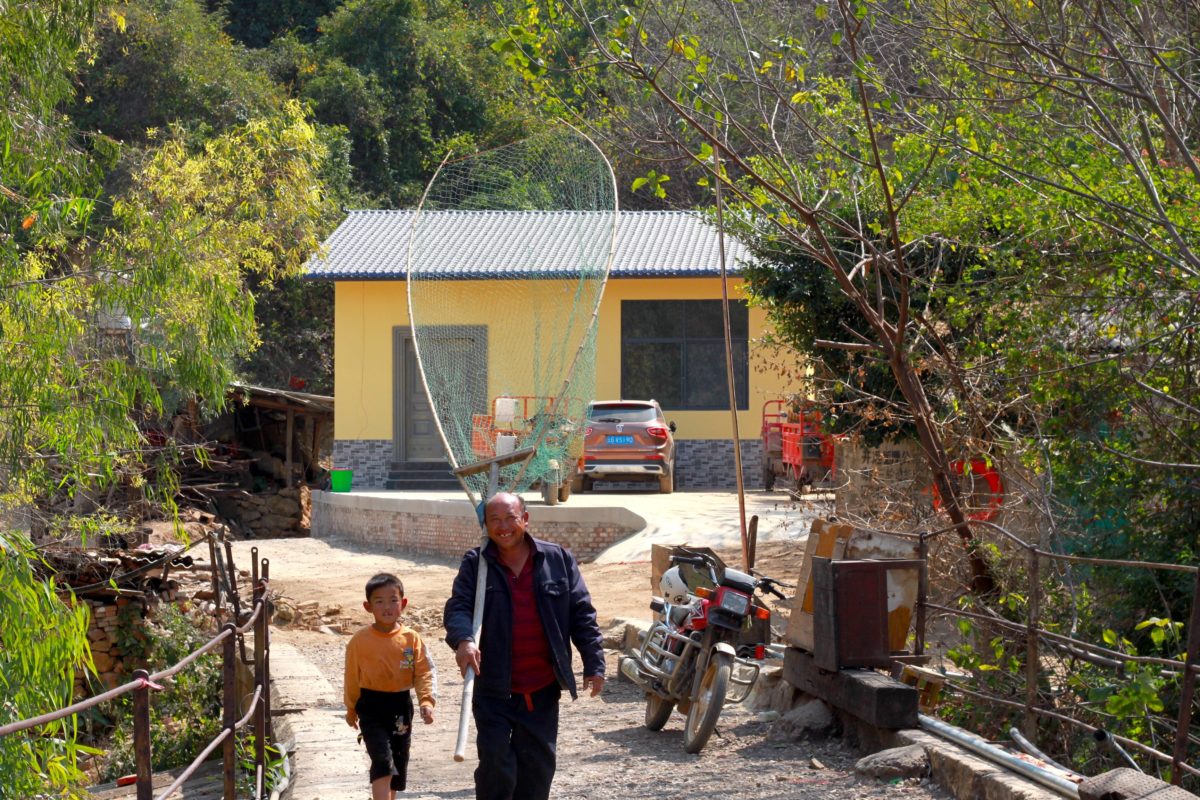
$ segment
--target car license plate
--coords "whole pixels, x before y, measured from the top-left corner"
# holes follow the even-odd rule
[[[608,445],[633,445],[633,435],[608,435],[606,440]]]

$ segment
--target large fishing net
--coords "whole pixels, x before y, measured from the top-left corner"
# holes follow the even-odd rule
[[[444,446],[453,468],[478,465],[530,447],[537,450],[532,458],[502,467],[498,488],[519,492],[540,485],[549,503],[566,495],[582,446],[582,423],[595,386],[595,334],[597,314],[614,247],[617,219],[615,182],[609,163],[591,141],[568,127],[555,128],[513,144],[443,164],[431,182],[412,224],[407,274],[410,320],[417,359]],[[490,470],[458,477],[473,500],[487,496]]]

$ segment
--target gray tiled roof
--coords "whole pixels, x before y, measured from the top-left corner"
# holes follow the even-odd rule
[[[552,211],[424,211],[421,218],[422,241],[432,243],[421,256],[422,269],[436,270],[452,278],[512,278],[535,270],[542,275],[574,260],[582,231],[590,237],[587,247],[602,241],[601,251],[608,252],[603,232],[607,215],[603,212]],[[704,276],[720,274],[718,232],[695,213],[652,211],[620,213],[616,251],[610,275],[615,277]],[[410,228],[415,212],[410,210],[387,211],[353,210],[325,243],[323,253],[309,261],[307,276],[314,279],[392,279],[405,277]],[[751,255],[742,243],[726,235],[726,264],[735,273],[739,261]]]

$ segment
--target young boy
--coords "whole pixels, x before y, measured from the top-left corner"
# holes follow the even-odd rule
[[[370,758],[370,779],[373,800],[395,800],[395,792],[405,790],[413,716],[413,705],[409,689],[416,689],[421,717],[425,724],[433,723],[436,686],[435,668],[420,635],[399,622],[407,602],[401,581],[393,574],[379,573],[367,582],[364,609],[372,614],[375,622],[354,635],[346,647],[344,697],[347,724],[360,730]]]

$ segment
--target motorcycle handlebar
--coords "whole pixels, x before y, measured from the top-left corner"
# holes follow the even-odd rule
[[[683,556],[673,555],[669,557],[671,563],[685,563],[700,566],[707,566],[708,562],[705,558],[697,556]]]
[[[781,592],[772,586],[764,584],[761,588],[768,593],[773,595],[782,600],[787,600],[788,598]]]
[[[762,591],[773,595],[782,600],[789,599],[776,587],[791,588],[795,588],[794,585],[788,584],[760,573],[754,572],[758,579],[758,588]]]

